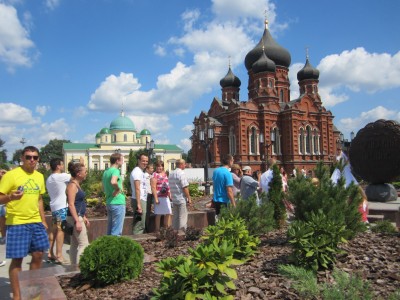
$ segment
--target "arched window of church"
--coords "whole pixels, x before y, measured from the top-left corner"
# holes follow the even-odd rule
[[[127,134],[124,134],[124,142],[127,142]]]
[[[276,127],[272,130],[271,134],[271,138],[274,141],[272,145],[273,145],[272,148],[273,154],[281,154],[281,138],[279,130],[280,129]]]
[[[283,90],[284,89],[280,90],[279,100],[280,102],[284,102],[284,91]]]
[[[268,83],[268,87],[271,88],[273,87],[273,80],[271,79],[269,79]]]
[[[105,141],[107,144],[108,140],[108,136],[105,136]]]
[[[230,128],[229,139],[229,153],[232,155],[234,155],[236,151],[236,142],[234,130],[234,127],[232,127]]]
[[[133,135],[133,140],[134,144],[136,142],[136,138],[134,133]]]
[[[317,93],[318,90],[317,85],[315,85],[313,86],[314,90],[314,93]]]
[[[304,138],[305,134],[304,133],[304,129],[302,128],[300,128],[299,141],[299,153],[302,154],[304,153]]]
[[[312,132],[310,126],[307,126],[306,129],[306,145],[305,143],[306,149],[306,153],[310,154],[311,153],[312,145]]]
[[[314,154],[318,154],[320,153],[319,150],[319,137],[317,129],[314,129],[313,140],[314,152],[313,150]]]
[[[256,141],[257,135],[256,128],[254,127],[251,128],[250,137],[250,148],[249,150],[250,154],[256,154]]]
[[[113,137],[113,142],[116,142],[117,138],[116,134],[114,134]]]

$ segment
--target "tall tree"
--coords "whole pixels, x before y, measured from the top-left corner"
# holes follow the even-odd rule
[[[42,163],[49,163],[51,159],[56,158],[64,159],[63,158],[63,143],[68,143],[71,141],[69,140],[64,140],[52,139],[54,140],[50,140],[48,144],[40,149],[40,159]]]
[[[19,164],[21,157],[22,153],[22,149],[19,149],[15,150],[15,151],[12,158],[12,162],[18,162]]]
[[[6,165],[7,161],[7,151],[6,149],[2,149],[0,152],[0,162],[1,168],[5,168],[2,166]],[[4,146],[5,142],[6,141],[3,141],[0,137],[0,149]]]

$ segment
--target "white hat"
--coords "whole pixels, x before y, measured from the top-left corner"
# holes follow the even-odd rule
[[[251,167],[249,166],[245,166],[241,169],[244,171],[251,170]]]

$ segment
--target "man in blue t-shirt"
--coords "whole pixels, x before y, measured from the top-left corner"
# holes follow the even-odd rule
[[[216,211],[216,215],[218,216],[220,212],[221,206],[227,206],[229,202],[235,207],[236,205],[233,192],[233,177],[229,170],[233,164],[234,160],[232,155],[228,154],[222,158],[221,163],[222,161],[222,166],[214,170],[213,177],[213,188],[214,192],[213,196],[213,200]]]

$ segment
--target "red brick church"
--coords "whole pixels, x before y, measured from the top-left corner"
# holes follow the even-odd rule
[[[209,110],[195,117],[192,139],[192,166],[203,167],[206,160],[206,148],[201,139],[209,141],[208,161],[211,167],[219,166],[222,155],[229,153],[233,155],[236,163],[243,165],[250,165],[253,170],[263,170],[267,159],[273,157],[285,168],[286,172],[291,173],[294,168],[310,170],[314,168],[318,161],[322,160],[327,163],[333,162],[338,149],[339,131],[334,127],[332,113],[324,108],[318,91],[319,71],[310,64],[308,56],[304,66],[297,74],[300,93],[299,98],[290,100],[290,84],[288,75],[291,58],[290,53],[273,39],[268,29],[266,20],[263,36],[257,45],[245,56],[245,66],[248,72],[248,101],[239,100],[240,79],[234,75],[230,67],[225,77],[221,79],[220,83],[222,90],[221,100],[215,97],[212,102]],[[213,139],[208,139],[208,133],[212,127]]]

